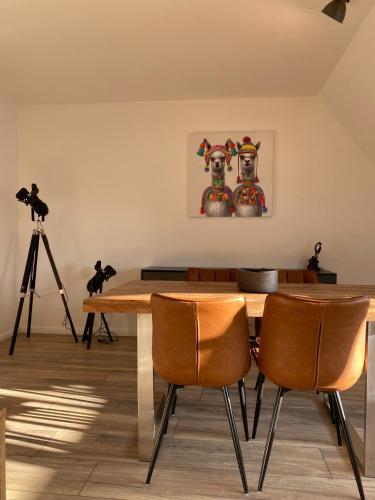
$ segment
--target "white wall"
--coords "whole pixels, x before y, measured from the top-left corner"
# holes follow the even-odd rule
[[[351,136],[372,161],[375,162],[375,143],[374,139],[375,121],[375,66],[374,62],[375,44],[375,6],[363,23],[323,88],[321,94],[324,102]]]
[[[0,232],[1,236],[0,253],[0,339],[8,334],[13,326],[17,296],[17,279],[18,249],[17,236],[18,222],[17,203],[14,196],[18,189],[17,150],[17,136],[16,109],[9,101],[0,98],[0,203],[1,207],[0,218]]]
[[[373,195],[375,169],[317,98],[253,99],[210,101],[121,103],[96,105],[46,106],[26,106],[19,109],[20,184],[28,186],[33,182],[39,183],[41,197],[49,204],[51,212],[46,221],[47,232],[62,279],[69,293],[71,306],[77,325],[82,326],[84,319],[81,308],[86,282],[93,273],[92,267],[98,258],[114,266],[120,273],[110,281],[110,287],[131,278],[138,278],[140,267],[150,265],[263,266],[295,267],[304,266],[317,240],[324,242],[320,262],[325,268],[337,271],[341,283],[375,283],[373,256],[375,241],[371,228],[375,202]],[[195,219],[187,217],[187,137],[190,132],[202,130],[247,130],[276,130],[276,148],[274,172],[274,216],[269,219]],[[63,314],[59,296],[51,295],[38,301],[34,325],[41,331],[58,331]],[[49,294],[56,289],[44,252],[42,252],[38,274],[39,294]],[[26,208],[21,214],[20,248],[22,268],[32,227]],[[121,327],[130,329],[133,324],[122,317]]]

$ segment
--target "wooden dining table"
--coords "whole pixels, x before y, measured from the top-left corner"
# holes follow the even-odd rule
[[[83,310],[93,319],[94,313],[123,313],[136,315],[137,343],[137,388],[138,410],[138,449],[139,459],[147,461],[150,459],[154,443],[155,429],[154,390],[154,375],[152,357],[152,322],[150,300],[152,293],[161,293],[175,297],[191,299],[198,298],[215,298],[233,296],[242,296],[246,297],[248,317],[262,317],[267,294],[247,293],[239,290],[236,283],[209,282],[151,281],[136,280],[128,282],[97,295],[83,300]],[[357,457],[366,476],[375,478],[375,327],[375,286],[361,285],[302,284],[279,284],[279,292],[294,296],[323,299],[343,298],[366,295],[371,299],[367,318],[368,324],[368,361],[365,403],[365,419],[364,440],[352,425],[349,425]]]

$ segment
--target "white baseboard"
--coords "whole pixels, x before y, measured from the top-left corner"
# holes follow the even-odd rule
[[[70,333],[70,330],[65,328],[62,326],[55,327],[57,326],[46,327],[42,326],[32,326],[32,333],[49,334],[65,334]],[[110,329],[111,333],[118,336],[136,336],[136,331],[133,329],[127,329],[123,328],[121,329],[118,328],[114,329]],[[84,326],[76,328],[77,335],[82,335]],[[20,333],[26,333],[26,328],[20,328]],[[9,330],[8,337],[11,336],[11,332]]]

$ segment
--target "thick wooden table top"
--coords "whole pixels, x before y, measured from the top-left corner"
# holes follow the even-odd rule
[[[233,296],[237,295],[246,297],[248,308],[248,314],[252,317],[262,317],[266,294],[246,293],[238,289],[237,283],[170,281],[146,281],[138,280],[128,282],[96,296],[84,300],[83,307],[84,312],[125,313],[151,313],[150,299],[151,293],[161,293],[182,298],[192,299],[197,298],[212,298]],[[367,295],[371,298],[371,302],[368,315],[368,321],[375,321],[375,285],[345,285],[323,284],[279,284],[279,292],[294,296],[326,299],[333,298],[343,298]]]

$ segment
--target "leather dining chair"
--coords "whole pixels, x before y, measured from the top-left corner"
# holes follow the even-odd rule
[[[272,416],[259,479],[258,491],[262,490],[270,456],[277,423],[284,395],[291,390],[310,391],[318,391],[328,394],[334,400],[340,425],[344,435],[352,467],[361,499],[365,499],[361,478],[345,416],[339,392],[351,388],[358,380],[364,370],[366,347],[366,320],[369,303],[369,297],[360,297],[336,300],[317,300],[293,297],[277,293],[268,295],[265,304],[257,363],[260,371],[265,377],[278,386],[278,390]]]
[[[241,297],[218,299],[186,300],[158,294],[152,294],[151,303],[153,330],[153,361],[155,370],[161,378],[169,382],[169,386],[158,435],[147,475],[146,484],[150,483],[177,388],[186,385],[221,388],[223,394],[225,406],[244,492],[248,492],[247,480],[236,426],[232,410],[228,387],[244,378],[250,367],[250,352],[248,348],[248,325],[245,299]]]
[[[317,274],[314,270],[304,269],[278,269],[278,284],[291,283],[295,284],[302,283],[308,283],[315,284],[319,283],[319,279]],[[262,318],[255,318],[255,340],[253,337],[253,343],[254,347],[253,354],[256,355],[256,342],[259,338],[260,331]],[[254,389],[258,391],[258,395],[262,391],[263,387],[259,385],[264,384],[264,378],[259,372]],[[256,431],[256,424],[255,426],[255,434],[253,429],[253,433],[252,437],[254,440]],[[332,417],[333,421],[334,419],[333,415]]]
[[[186,277],[186,281],[225,282],[237,282],[238,269],[234,268],[202,268],[192,267],[187,269]],[[315,271],[307,269],[278,269],[278,283],[319,283],[318,275]]]
[[[237,282],[238,272],[238,268],[205,268],[191,267],[187,269],[186,277],[186,281],[215,282]],[[249,436],[247,412],[246,393],[245,383],[244,379],[238,380],[238,387],[240,396],[241,410],[246,441],[249,441]],[[171,415],[174,415],[177,401],[177,391],[172,404]]]
[[[234,268],[199,268],[193,267],[187,269],[186,277],[186,281],[193,281],[216,282],[237,282],[238,269]]]
[[[319,279],[317,274],[314,270],[304,269],[278,269],[278,282],[281,283],[319,283]]]

